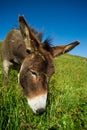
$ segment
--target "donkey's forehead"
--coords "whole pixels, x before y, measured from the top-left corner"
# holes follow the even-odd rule
[[[53,63],[53,59],[51,55],[51,54],[46,51],[41,52],[43,51],[41,51],[37,51],[39,52],[35,52],[32,56],[31,61],[35,61],[33,62],[38,63],[43,64],[41,63],[49,64]]]
[[[46,62],[46,58],[44,54],[43,56],[43,54],[39,52],[35,52],[33,58],[31,58],[35,60],[36,61],[40,61],[38,60],[45,62]]]
[[[46,60],[44,56],[39,53],[37,54],[33,53],[31,54],[30,54],[25,58],[23,62],[23,66],[27,66],[31,67],[38,66],[41,64],[45,64],[46,62]]]
[[[42,68],[42,71],[46,70],[46,68],[50,65],[48,64],[53,64],[53,61],[51,57],[45,53],[46,54],[41,53],[38,51],[39,52],[35,52],[33,53],[28,55],[25,59],[23,63],[24,69],[26,67],[37,70],[41,70]]]

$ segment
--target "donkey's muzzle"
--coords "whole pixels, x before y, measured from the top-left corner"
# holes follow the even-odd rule
[[[42,108],[37,110],[36,111],[37,116],[38,115],[42,115],[45,111],[46,110]]]
[[[46,107],[47,93],[43,94],[42,94],[30,99],[29,97],[28,99],[28,103],[30,107],[36,115],[40,115],[44,113]]]

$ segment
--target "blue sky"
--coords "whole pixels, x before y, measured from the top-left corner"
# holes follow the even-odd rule
[[[28,23],[29,24],[34,27],[39,31],[44,31],[44,38],[50,36],[54,37],[53,38],[53,44],[56,45],[66,44],[76,40],[78,40],[82,43],[70,52],[70,54],[84,56],[82,57],[87,57],[87,0],[1,0],[0,3],[0,40],[3,40],[5,37],[7,32],[12,29],[16,27],[18,27],[18,15],[24,15]]]

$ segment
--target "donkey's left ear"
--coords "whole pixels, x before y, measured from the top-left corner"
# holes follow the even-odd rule
[[[80,42],[78,41],[74,41],[76,42],[73,42],[69,44],[62,46],[56,46],[51,48],[51,53],[53,57],[55,57],[68,52],[74,48],[76,46],[80,44]]]

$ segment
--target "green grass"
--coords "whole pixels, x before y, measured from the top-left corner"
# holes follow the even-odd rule
[[[87,130],[87,59],[75,56],[69,55],[66,54],[55,59],[55,69],[56,69],[55,73],[51,79],[49,86],[49,92],[48,96],[46,112],[43,115],[39,116],[34,115],[32,111],[28,106],[26,98],[17,82],[17,75],[16,71],[11,71],[10,82],[7,86],[4,86],[2,80],[2,73],[1,68],[2,64],[0,61],[0,130]]]

